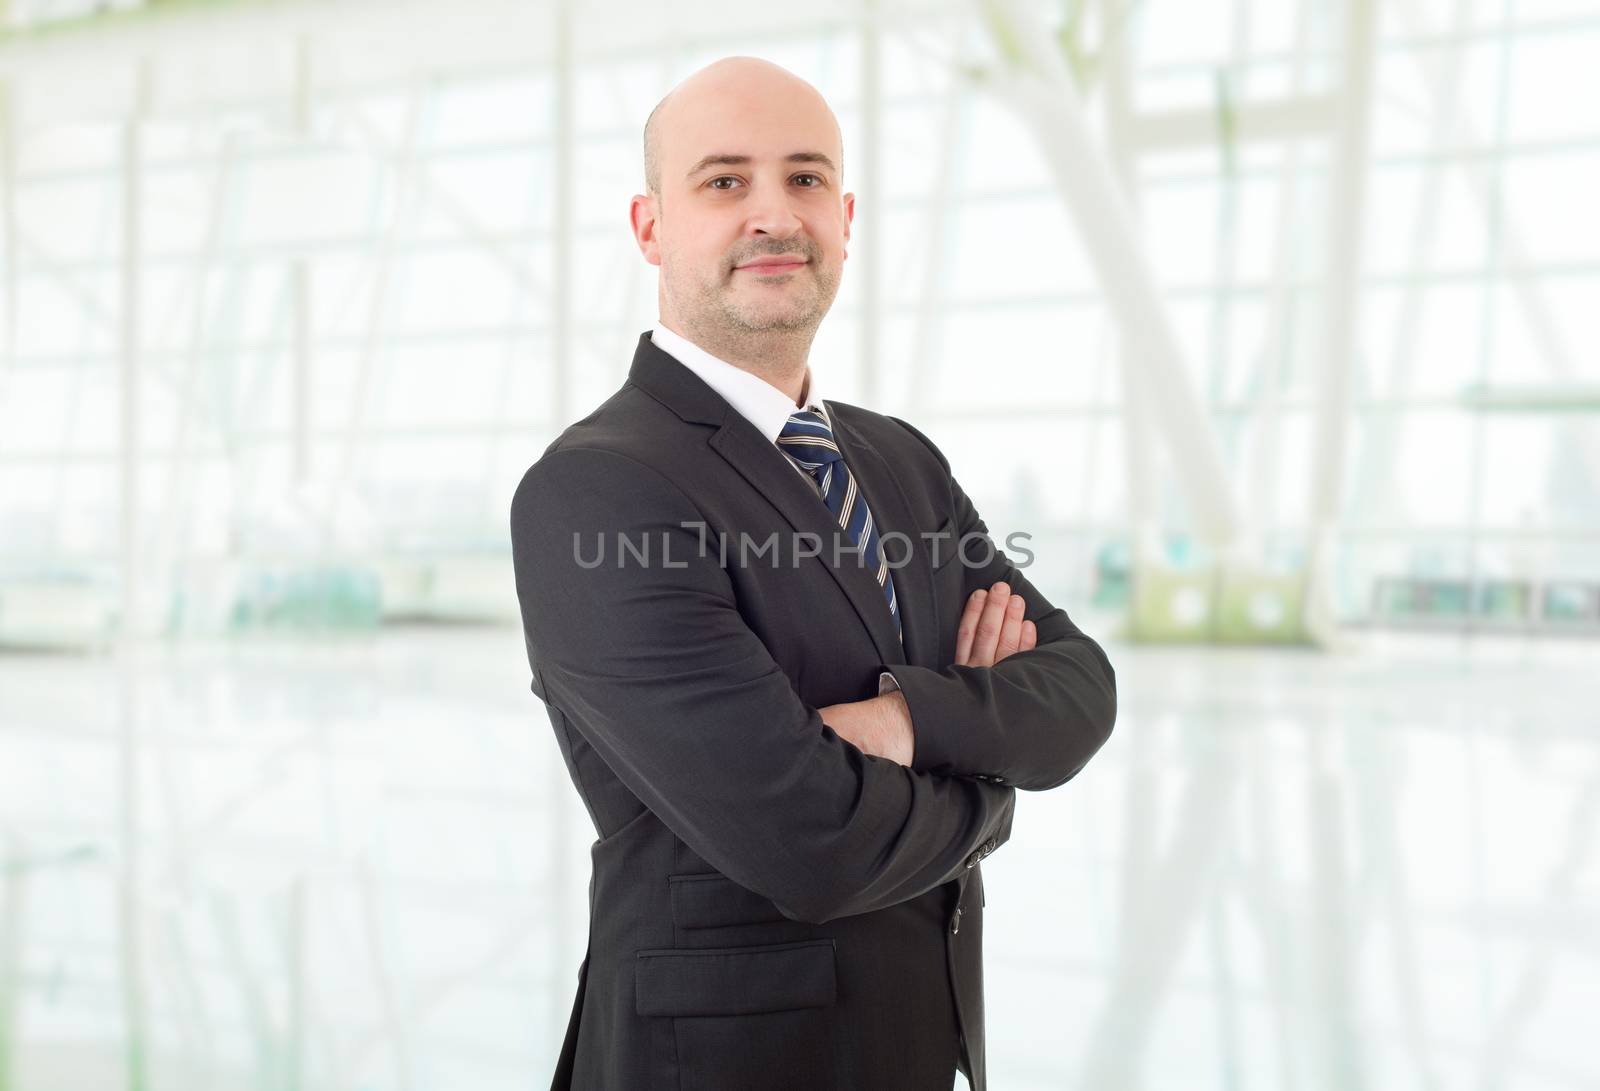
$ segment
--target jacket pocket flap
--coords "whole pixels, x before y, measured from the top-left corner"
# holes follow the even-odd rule
[[[713,874],[669,875],[672,915],[677,928],[689,929],[742,925],[788,920],[770,900],[733,882],[724,876]]]
[[[826,1006],[836,1001],[835,944],[831,939],[752,947],[708,949],[678,948],[637,951],[635,963],[636,1011],[640,1016],[705,1016],[749,1014]]]

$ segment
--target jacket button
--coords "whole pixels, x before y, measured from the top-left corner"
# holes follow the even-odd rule
[[[969,869],[973,868],[981,860],[982,856],[981,852],[976,851],[969,855],[965,863],[965,867]]]
[[[958,906],[955,910],[951,921],[950,930],[952,935],[959,933],[960,921],[963,910]]]

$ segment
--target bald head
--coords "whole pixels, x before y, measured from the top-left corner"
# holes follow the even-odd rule
[[[793,397],[800,392],[809,344],[837,294],[856,201],[842,186],[842,138],[836,117],[815,87],[775,64],[752,57],[728,57],[700,69],[672,89],[651,113],[643,135],[647,194],[635,194],[629,205],[629,222],[644,260],[659,266],[658,299],[662,323],[723,360],[776,376],[775,384]]]
[[[733,56],[720,59],[696,71],[667,93],[650,113],[644,128],[643,149],[646,192],[659,201],[668,147],[673,146],[674,136],[718,104],[733,101],[790,102],[801,112],[822,111],[831,123],[836,161],[842,178],[842,137],[835,117],[820,92],[811,84],[778,65],[756,57]]]

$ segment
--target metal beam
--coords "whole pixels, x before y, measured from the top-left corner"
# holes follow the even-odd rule
[[[954,202],[963,177],[964,154],[968,116],[967,79],[960,71],[951,71],[941,110],[940,137],[936,145],[938,159],[919,236],[927,248],[923,264],[922,281],[916,306],[917,318],[913,325],[911,362],[918,371],[907,393],[911,408],[920,415],[930,406],[929,390],[935,389],[944,368],[942,323],[946,313],[946,287],[953,264],[948,252],[953,242]],[[955,68],[961,67],[960,46],[963,36],[956,43]],[[955,25],[958,33],[965,28]]]
[[[1305,600],[1307,627],[1319,638],[1330,639],[1337,626],[1332,607],[1333,530],[1339,516],[1345,481],[1345,466],[1360,315],[1359,297],[1366,187],[1370,156],[1370,136],[1376,44],[1376,16],[1371,0],[1347,0],[1343,33],[1342,77],[1339,86],[1339,117],[1334,141],[1331,178],[1333,202],[1325,248],[1323,327],[1320,333],[1320,368],[1317,375],[1318,407],[1313,422],[1313,460],[1310,503],[1311,539],[1309,543]]]
[[[1461,394],[1461,402],[1469,408],[1482,411],[1506,411],[1540,413],[1592,413],[1600,410],[1600,385],[1586,384],[1546,384],[1510,387],[1476,385],[1466,388]]]
[[[291,259],[289,271],[292,340],[290,425],[293,432],[291,463],[291,480],[295,488],[306,488],[311,478],[311,433],[313,414],[311,381],[313,320],[311,258],[300,253]],[[296,39],[294,93],[291,103],[291,128],[300,141],[310,141],[312,129],[312,47],[309,35],[302,34]]]
[[[552,41],[555,51],[553,122],[553,156],[552,237],[550,280],[551,335],[551,414],[561,427],[570,419],[572,395],[571,371],[575,365],[573,346],[573,305],[571,282],[575,273],[574,221],[575,198],[573,184],[575,169],[575,77],[572,52],[573,14],[569,0],[558,0],[553,15]]]
[[[1151,417],[1150,393],[1141,387],[1135,367],[1121,367],[1123,447],[1130,540],[1130,561],[1133,572],[1140,572],[1164,559],[1159,530],[1156,472],[1154,461],[1157,440]],[[1127,31],[1119,0],[1101,0],[1103,97],[1110,167],[1135,216],[1138,198],[1136,159],[1133,134],[1135,123],[1132,59]],[[1121,338],[1120,354],[1125,359],[1132,348],[1125,333]]]
[[[1237,105],[1227,116],[1227,129],[1222,128],[1222,114],[1210,107],[1145,113],[1131,119],[1129,139],[1138,152],[1163,151],[1193,147],[1212,148],[1225,141],[1232,144],[1259,142],[1275,143],[1289,139],[1324,136],[1333,126],[1338,112],[1337,96],[1322,94],[1298,94],[1279,100]]]
[[[1386,406],[1367,414],[1364,440],[1356,454],[1355,489],[1368,511],[1387,515],[1396,509],[1397,477],[1392,471],[1398,438],[1404,418],[1400,410],[1411,389],[1419,353],[1417,345],[1421,330],[1425,281],[1416,276],[1403,282],[1383,372],[1387,375]],[[1463,58],[1459,49],[1445,50],[1442,67],[1433,67],[1434,110],[1416,212],[1409,225],[1408,269],[1415,275],[1427,272],[1444,204],[1442,200],[1447,163],[1441,156],[1451,148],[1456,129],[1455,115],[1464,107],[1460,100]],[[1458,31],[1466,27],[1473,16],[1473,0],[1455,0],[1452,26]],[[1379,361],[1371,361],[1369,374],[1377,371]],[[1367,388],[1377,389],[1375,380]]]
[[[17,354],[19,309],[18,243],[16,133],[16,120],[10,81],[0,79],[0,267],[3,271],[3,282],[0,286],[0,400],[3,400],[6,378]]]
[[[1284,396],[1285,379],[1293,352],[1296,248],[1304,154],[1302,142],[1294,141],[1284,151],[1284,161],[1277,173],[1275,246],[1267,285],[1266,322],[1260,345],[1258,369],[1249,408],[1257,426],[1258,439],[1246,468],[1249,480],[1245,492],[1251,505],[1250,517],[1255,527],[1270,526],[1278,521],[1278,484],[1282,463],[1280,455],[1284,417],[1295,401]],[[1294,92],[1298,94],[1308,79],[1313,16],[1304,6],[1296,7],[1290,69]],[[1213,403],[1212,412],[1229,412],[1224,403]]]
[[[1188,500],[1199,537],[1220,552],[1231,550],[1239,535],[1243,516],[1230,483],[1214,428],[1182,362],[1182,352],[1156,278],[1112,172],[1096,149],[1074,78],[1055,49],[1054,38],[1018,0],[985,0],[983,12],[1008,67],[995,74],[988,87],[1013,106],[1032,130],[1069,210],[1123,336],[1124,365],[1136,376],[1133,383],[1152,393],[1151,411],[1171,452],[1171,461]]]
[[[885,403],[882,379],[880,305],[882,220],[889,207],[886,201],[874,201],[852,233],[856,246],[859,309],[857,324],[858,346],[858,367],[866,403],[875,406]],[[877,0],[867,0],[862,5],[862,18],[859,31],[860,66],[859,149],[861,189],[868,194],[882,194],[881,148],[881,41]],[[921,386],[925,378],[914,379],[913,386]]]
[[[135,92],[122,130],[122,219],[120,295],[120,392],[121,546],[120,585],[121,612],[117,643],[119,714],[118,770],[120,835],[118,858],[118,927],[126,1084],[129,1091],[145,1091],[148,1081],[146,1050],[150,1040],[146,1007],[142,891],[139,717],[140,713],[138,641],[144,634],[141,606],[144,596],[140,568],[141,343],[140,258],[143,244],[141,164],[144,119],[150,101],[153,78],[148,60],[138,67]]]
[[[364,336],[350,401],[346,437],[340,448],[336,469],[329,480],[320,516],[323,549],[334,544],[340,503],[349,488],[363,434],[372,387],[372,377],[382,347],[399,237],[407,230],[418,190],[416,163],[423,119],[433,100],[432,84],[425,82],[413,90],[405,124],[402,149],[391,162],[394,192],[389,221],[378,240],[372,262],[372,286],[368,304]]]

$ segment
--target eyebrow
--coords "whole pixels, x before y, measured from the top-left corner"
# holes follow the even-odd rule
[[[719,165],[732,166],[746,165],[752,162],[752,158],[747,155],[720,153],[705,156],[687,173],[686,177],[693,177],[710,167]],[[837,167],[827,155],[818,151],[804,151],[792,153],[786,157],[786,162],[820,164],[837,173]]]

